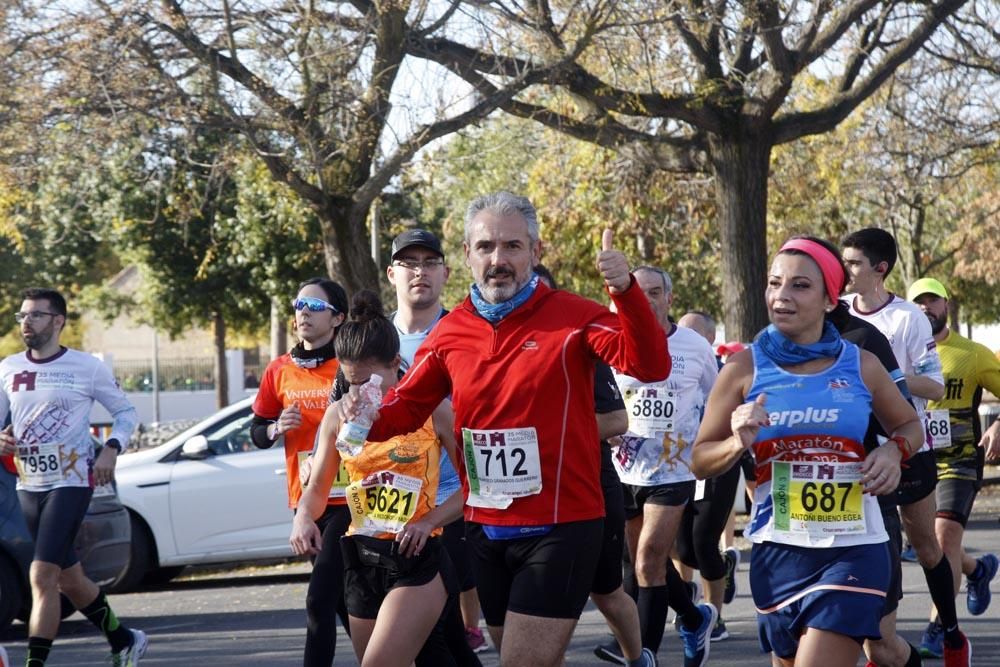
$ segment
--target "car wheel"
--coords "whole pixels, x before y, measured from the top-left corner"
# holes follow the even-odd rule
[[[156,585],[162,585],[171,581],[181,574],[186,566],[172,566],[168,567],[161,567],[148,571],[143,580],[143,584]]]
[[[0,555],[0,630],[6,629],[25,605],[25,591],[23,583],[19,579],[18,574],[19,570],[6,556]]]
[[[130,511],[129,515],[131,528],[131,545],[129,563],[119,577],[106,588],[108,592],[115,594],[131,592],[139,588],[147,574],[155,565],[155,547],[151,533],[143,521]]]

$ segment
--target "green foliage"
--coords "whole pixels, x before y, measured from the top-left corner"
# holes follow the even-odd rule
[[[467,295],[471,274],[457,268],[465,261],[461,246],[465,205],[478,194],[504,189],[529,196],[538,210],[543,251],[542,260],[563,287],[602,302],[608,301],[595,265],[602,230],[607,226],[615,232],[615,246],[625,252],[633,265],[653,264],[671,272],[675,286],[675,315],[693,307],[719,313],[718,241],[708,180],[686,180],[627,159],[589,143],[577,141],[525,121],[505,117],[493,120],[482,128],[463,133],[427,157],[408,175],[414,184],[408,190],[427,224],[440,226],[453,273],[446,289],[446,303],[454,304]]]

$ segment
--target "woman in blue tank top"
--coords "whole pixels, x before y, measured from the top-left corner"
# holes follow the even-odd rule
[[[893,492],[899,481],[901,461],[922,446],[924,428],[876,357],[843,340],[828,319],[844,286],[846,273],[838,252],[827,243],[798,237],[784,244],[769,269],[765,298],[771,324],[751,347],[729,358],[711,394],[693,452],[693,470],[700,479],[725,473],[748,450],[753,454],[758,482],[746,535],[753,543],[750,573],[751,589],[757,611],[761,647],[781,665],[856,665],[864,638],[879,638],[879,624],[890,573],[887,537],[875,496]],[[866,456],[863,439],[872,412],[892,437]]]

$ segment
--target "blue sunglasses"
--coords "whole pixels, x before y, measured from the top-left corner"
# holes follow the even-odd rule
[[[301,311],[307,309],[311,312],[322,312],[326,310],[330,310],[336,313],[340,312],[337,308],[322,299],[311,297],[298,297],[291,302],[296,311]]]

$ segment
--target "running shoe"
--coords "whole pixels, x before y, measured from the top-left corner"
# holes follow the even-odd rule
[[[0,667],[11,667],[8,654],[7,655],[6,649],[2,646],[0,646]]]
[[[741,555],[740,551],[733,547],[729,547],[724,552],[723,556],[726,568],[724,595],[724,604],[731,604],[736,594],[736,571],[741,561]]]
[[[621,665],[627,665],[627,662],[617,641],[612,634],[607,641],[595,647],[594,652],[595,656],[604,661]]]
[[[978,559],[977,571],[982,571],[978,578],[967,577],[967,608],[970,613],[977,616],[983,614],[989,607],[991,599],[990,583],[996,575],[1000,564],[996,555],[989,553]]]
[[[482,631],[477,627],[468,627],[465,629],[466,639],[471,650],[475,653],[480,653],[489,650],[489,646]]]
[[[144,655],[148,646],[148,637],[143,631],[139,630],[131,629],[132,638],[132,642],[130,646],[117,652],[112,653],[111,658],[111,665],[114,667],[134,667],[140,664],[140,660]]]
[[[701,596],[701,586],[699,582],[695,580],[689,582],[684,580],[683,584],[687,587],[691,601],[696,605]],[[679,616],[675,611],[671,621],[676,629],[679,629],[681,624]]]
[[[697,630],[688,630],[682,623],[679,629],[680,636],[684,647],[684,667],[701,667],[706,664],[710,651],[710,636],[718,618],[718,611],[711,603],[698,604],[698,610],[702,617],[703,621]]]
[[[956,649],[949,648],[945,643],[943,651],[943,663],[944,667],[971,667],[971,657],[972,653],[971,644],[965,635],[959,631],[962,641],[962,646]]]
[[[643,648],[641,656],[642,662],[642,667],[657,667],[658,664],[656,658],[651,649],[647,648]]]
[[[919,654],[924,658],[941,658],[944,652],[944,633],[943,628],[940,623],[932,622],[927,627],[923,634],[918,650]]]
[[[710,639],[711,642],[721,641],[730,637],[724,621],[720,617],[714,627],[711,634]]]
[[[905,549],[901,552],[900,557],[902,561],[909,562],[919,562],[914,548],[911,544],[907,544]]]

